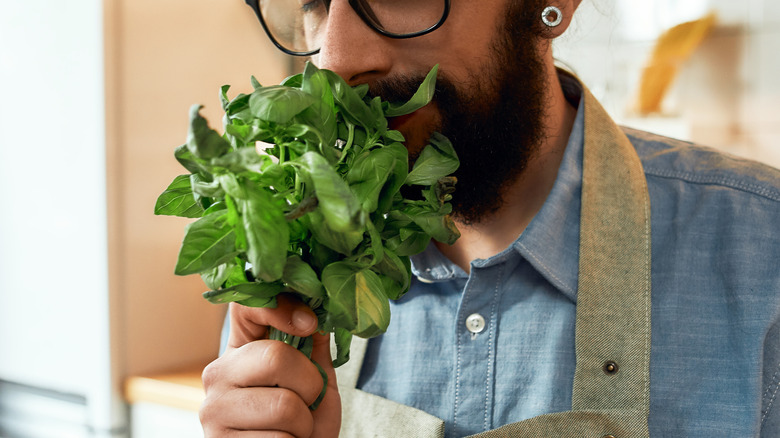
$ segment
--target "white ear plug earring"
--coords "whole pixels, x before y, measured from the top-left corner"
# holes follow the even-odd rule
[[[549,27],[556,27],[562,22],[563,16],[562,12],[558,7],[552,6],[548,6],[543,10],[542,15],[542,20],[545,25]]]

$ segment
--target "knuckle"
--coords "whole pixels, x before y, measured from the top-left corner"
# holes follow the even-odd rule
[[[221,367],[219,363],[219,358],[206,366],[202,372],[201,377],[202,382],[204,386],[204,389],[208,392],[210,388],[214,387],[216,383],[220,381],[221,371]]]
[[[313,420],[306,404],[297,394],[292,391],[284,389],[276,391],[272,401],[270,401],[274,415],[282,424],[295,424],[296,430],[304,436],[308,436],[313,425]]]
[[[204,433],[208,432],[210,420],[210,410],[208,405],[208,401],[204,401],[201,405],[198,414],[199,420],[203,427]]]
[[[290,359],[289,350],[291,347],[282,342],[270,341],[263,344],[264,349],[262,357],[262,361],[269,370],[280,370],[286,368]]]
[[[199,419],[206,437],[211,436],[220,436],[216,431],[217,427],[216,422],[219,418],[214,412],[213,405],[208,397],[201,405],[198,413]]]

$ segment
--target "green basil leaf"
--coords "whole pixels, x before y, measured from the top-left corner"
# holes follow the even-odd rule
[[[187,144],[183,144],[176,148],[174,154],[177,161],[186,169],[191,173],[202,173],[210,171],[208,161],[200,159],[194,156],[190,151]]]
[[[384,133],[385,140],[386,139],[390,141],[387,143],[394,142],[398,142],[402,143],[405,142],[405,138],[401,132],[396,130],[389,130]]]
[[[260,298],[250,297],[250,298],[236,302],[246,307],[263,308],[277,308],[277,302],[276,298]]]
[[[255,181],[262,186],[267,187],[275,187],[280,192],[284,191],[289,186],[286,182],[288,175],[284,167],[276,163],[269,162],[266,166],[265,164],[261,173],[252,175]]]
[[[230,144],[218,133],[209,127],[207,121],[200,114],[201,105],[193,105],[190,111],[190,128],[187,140],[187,146],[190,151],[195,157],[206,160],[220,156],[230,149]]]
[[[357,156],[352,165],[345,178],[356,195],[361,202],[363,210],[370,213],[377,209],[380,194],[388,178],[394,170],[396,161],[394,152],[389,148],[378,148],[371,150],[364,150],[361,154]]]
[[[227,207],[226,203],[223,201],[217,201],[212,204],[204,211],[203,216],[219,211],[225,210]]]
[[[231,261],[205,272],[201,272],[201,277],[204,282],[210,289],[215,290],[223,288],[228,288],[249,282],[245,274],[244,265],[244,261],[237,257]]]
[[[200,164],[206,162],[203,160],[201,160],[194,156],[190,151],[186,143],[181,145],[175,149],[174,155],[177,161],[186,169],[192,173],[198,173],[204,170],[204,167]]]
[[[388,298],[394,300],[400,299],[409,289],[411,282],[411,262],[408,256],[400,257],[393,252],[385,249],[383,259],[371,269],[379,274],[384,286]]]
[[[338,261],[342,258],[339,253],[324,245],[319,239],[314,238],[309,241],[310,255],[310,264],[320,273],[324,267],[331,263]]]
[[[282,81],[281,85],[288,87],[295,88],[301,88],[303,74],[299,73],[289,77]]]
[[[224,191],[220,185],[218,180],[214,180],[212,176],[208,174],[191,174],[189,177],[193,193],[200,196],[214,198],[218,198],[224,196]]]
[[[240,293],[249,295],[258,298],[272,298],[285,290],[284,286],[277,282],[272,283],[260,282],[250,282],[248,283],[241,284],[231,287],[235,290]]]
[[[222,304],[226,303],[239,301],[251,298],[251,296],[239,292],[231,288],[226,289],[208,291],[203,293],[203,297],[210,302],[216,304]]]
[[[351,231],[347,231],[337,232],[330,227],[320,211],[316,210],[309,213],[301,219],[306,223],[316,241],[330,249],[344,255],[351,255],[352,253],[364,239],[364,233],[362,229]]]
[[[168,187],[158,198],[155,207],[154,213],[157,215],[167,215],[194,218],[198,218],[203,216],[204,210],[200,204],[195,201],[192,192],[189,175],[181,175],[176,177]]]
[[[365,83],[352,87],[352,88],[355,94],[362,99],[365,99],[369,91],[369,85]]]
[[[303,75],[301,89],[316,98],[317,102],[298,116],[298,123],[316,127],[322,142],[321,147],[331,147],[335,144],[338,130],[335,103],[332,90],[330,84],[326,75],[311,63],[307,63]]]
[[[249,103],[250,95],[245,94],[241,93],[232,100],[230,102],[227,106],[226,110],[226,114],[231,118],[235,117],[240,118],[244,118],[241,113],[248,113],[249,107]]]
[[[390,319],[390,312],[388,299],[383,290],[381,281],[375,273],[357,264],[346,262],[337,262],[331,264],[324,269],[322,275],[322,281],[328,294],[327,309],[329,313],[328,317],[335,327],[343,327],[358,336],[367,338],[379,335],[387,329]]]
[[[229,173],[225,173],[217,177],[221,188],[224,190],[227,195],[229,195],[235,199],[246,199],[247,197],[246,191],[243,184],[241,184],[235,174]]]
[[[246,233],[238,206],[235,201],[231,196],[227,195],[225,197],[226,215],[226,219],[229,225],[233,228],[235,235],[235,246],[238,251],[245,252],[247,248],[247,240]]]
[[[252,272],[255,277],[267,282],[279,280],[282,276],[287,257],[287,248],[289,244],[289,229],[284,216],[284,203],[273,196],[269,191],[263,189],[249,190],[249,200],[237,200],[247,241],[247,256],[252,266]]]
[[[299,148],[301,149],[298,154],[301,155],[308,150],[320,150],[325,144],[325,138],[323,133],[318,129],[310,125],[310,121],[303,120],[303,123],[296,123],[287,127],[285,131],[285,135],[300,141],[304,141],[317,146],[317,148]],[[312,108],[308,108],[301,113],[295,120],[297,122],[301,122],[302,115],[313,113]],[[288,146],[294,147],[295,142],[291,142]]]
[[[246,263],[244,260],[239,257],[235,257],[234,262],[235,266],[229,270],[228,275],[225,281],[225,287],[231,287],[249,282],[249,279],[247,278]]]
[[[420,154],[406,180],[406,184],[421,185],[430,185],[435,184],[438,180],[451,174],[459,167],[459,163],[457,155],[448,139],[439,133],[434,133],[431,138],[431,143],[425,147]]]
[[[427,105],[432,99],[435,90],[437,71],[438,73],[438,63],[430,71],[416,92],[408,102],[400,105],[391,103],[385,113],[385,117],[394,117],[409,114]]]
[[[269,303],[274,302],[273,298],[283,291],[284,287],[277,283],[248,282],[224,289],[208,291],[203,294],[204,298],[213,303],[218,304],[232,302],[237,302],[250,307],[267,307]],[[245,304],[250,303],[255,305]]]
[[[235,120],[230,124],[225,127],[225,131],[228,135],[246,142],[248,138],[252,136],[253,126],[244,123],[240,120]]]
[[[373,127],[377,124],[377,119],[363,99],[358,90],[348,85],[340,76],[333,72],[328,70],[321,70],[327,77],[333,92],[335,103],[347,120],[358,125],[366,127]]]
[[[383,148],[391,153],[395,159],[392,171],[388,176],[387,181],[380,193],[377,206],[377,211],[385,212],[391,209],[394,200],[400,189],[404,185],[408,175],[408,150],[400,143],[396,142],[388,145]]]
[[[454,243],[460,235],[458,230],[455,225],[450,216],[442,214],[438,211],[431,211],[415,205],[410,205],[403,210],[412,220],[416,224],[431,237],[440,242],[450,244]]]
[[[360,203],[345,181],[337,174],[324,157],[314,152],[309,152],[300,157],[299,162],[303,165],[312,181],[318,202],[318,209],[322,214],[331,229],[337,232],[353,232],[361,229],[364,223],[364,219],[360,209]]]
[[[338,367],[344,364],[349,360],[352,335],[349,331],[341,328],[335,328],[333,335],[337,352],[336,357],[333,361],[333,366]]]
[[[372,266],[382,261],[385,253],[382,239],[379,231],[369,219],[367,222],[367,230],[369,235],[370,245],[368,249],[364,252],[371,256],[371,260],[370,265]]]
[[[384,112],[381,97],[375,97],[369,101],[369,108],[372,114],[375,121],[374,125],[372,127],[379,133],[383,135],[387,130],[388,126],[388,122],[385,116],[384,117]]]
[[[289,122],[298,114],[316,102],[315,98],[307,93],[297,89],[284,86],[270,86],[255,90],[251,95],[249,101],[249,105],[252,115],[260,119],[281,124],[285,124]]]
[[[250,78],[251,85],[252,85],[255,90],[261,88],[262,88],[262,86],[260,82],[258,81],[254,75],[253,74]]]
[[[230,152],[218,158],[212,159],[211,163],[213,167],[218,167],[233,173],[238,174],[244,172],[262,173],[264,167],[270,164],[271,160],[268,156],[259,154],[254,148],[242,148],[238,150]]]
[[[185,234],[175,270],[175,274],[180,275],[194,274],[214,268],[230,260],[238,254],[235,247],[235,234],[226,219],[226,213],[218,212],[201,218],[195,222],[188,224],[185,230]]]
[[[201,273],[201,277],[204,282],[210,289],[215,290],[222,288],[230,276],[232,276],[237,269],[242,276],[243,274],[243,269],[236,264],[235,260],[234,260],[218,266],[210,270]],[[241,283],[247,282],[245,277]]]
[[[297,255],[289,256],[282,275],[282,281],[295,291],[309,298],[322,298],[326,295],[323,287],[315,272],[309,264],[305,262]]]
[[[387,240],[387,246],[399,256],[410,256],[418,254],[424,251],[430,242],[430,236],[421,231],[412,231],[403,239],[399,234]],[[402,229],[403,232],[406,229]]]
[[[220,89],[220,96],[219,94],[221,104],[223,111],[227,111],[228,106],[230,102],[230,100],[227,95],[227,93],[231,87],[230,85],[223,85]]]

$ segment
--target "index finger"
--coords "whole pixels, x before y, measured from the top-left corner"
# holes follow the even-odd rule
[[[282,294],[277,297],[277,308],[251,308],[234,303],[230,303],[230,330],[228,339],[227,348],[237,348],[256,340],[267,338],[269,326],[294,336],[306,337],[312,334],[316,331],[318,324],[317,318],[313,311],[304,303],[298,299],[287,294]]]

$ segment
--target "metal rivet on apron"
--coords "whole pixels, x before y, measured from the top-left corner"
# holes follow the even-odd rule
[[[602,438],[615,438],[615,436],[610,434],[606,435]]]
[[[617,363],[613,361],[607,361],[603,366],[603,371],[608,375],[614,375],[618,372],[619,368]]]

